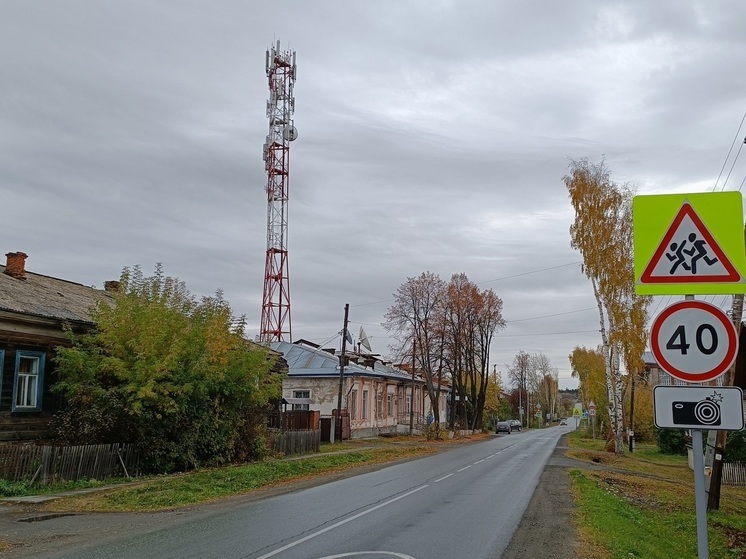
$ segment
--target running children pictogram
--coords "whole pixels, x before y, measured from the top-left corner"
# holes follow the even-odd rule
[[[691,282],[706,283],[711,282],[718,283],[737,282],[741,280],[741,276],[689,202],[685,200],[675,218],[640,277],[640,283],[687,283]]]

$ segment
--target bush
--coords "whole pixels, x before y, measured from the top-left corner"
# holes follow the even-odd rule
[[[655,428],[655,433],[660,451],[664,454],[674,454],[683,455],[687,453],[687,450],[685,442],[685,434],[684,430],[666,429]]]
[[[197,301],[179,280],[165,276],[158,265],[154,277],[144,277],[138,268],[122,272],[120,291],[115,294],[115,305],[102,304],[91,311],[96,328],[84,336],[71,336],[72,347],[59,347],[54,359],[59,379],[53,389],[67,404],[53,422],[60,440],[71,444],[86,443],[135,442],[140,452],[141,467],[145,472],[164,473],[221,465],[238,458],[259,456],[266,451],[259,427],[265,423],[266,415],[261,413],[272,399],[281,395],[281,375],[272,373],[270,358],[265,348],[244,339],[245,319],[233,317],[230,307],[220,293]]]
[[[728,434],[726,445],[725,457],[728,462],[737,462],[746,463],[746,431],[733,431]]]

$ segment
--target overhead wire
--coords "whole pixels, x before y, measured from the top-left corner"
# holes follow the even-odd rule
[[[744,113],[738,127],[722,165],[719,173],[712,190],[713,192],[717,191],[718,186],[729,161],[733,153],[734,147],[741,136],[741,132],[746,121],[746,111]],[[733,158],[730,168],[720,190],[724,191],[730,177],[740,156],[743,147],[746,143],[746,139],[741,143]],[[717,295],[705,296],[704,300],[722,309],[731,306],[728,302],[728,295],[722,295],[720,302],[716,303]],[[650,316],[656,316],[661,306],[666,307],[671,303],[673,296],[669,295],[667,296],[658,298],[658,303]],[[746,180],[746,175],[737,189],[740,192]]]

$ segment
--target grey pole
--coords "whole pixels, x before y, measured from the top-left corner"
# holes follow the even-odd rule
[[[341,410],[342,400],[343,378],[345,363],[345,356],[348,321],[349,304],[345,304],[344,324],[342,334],[342,347],[340,359],[340,370],[338,392],[337,415],[335,423],[335,431],[338,427],[338,432],[335,433],[335,440],[342,441],[342,419]]]
[[[707,498],[705,484],[703,450],[703,441],[702,430],[695,428],[692,432],[693,458],[695,489],[695,504],[697,527],[698,555],[698,559],[709,559],[707,524]]]

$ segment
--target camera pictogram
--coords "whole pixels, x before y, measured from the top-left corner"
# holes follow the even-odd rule
[[[721,423],[721,411],[716,392],[711,396],[705,398],[697,402],[692,402],[676,401],[672,403],[672,416],[674,424],[706,426],[719,426]]]

